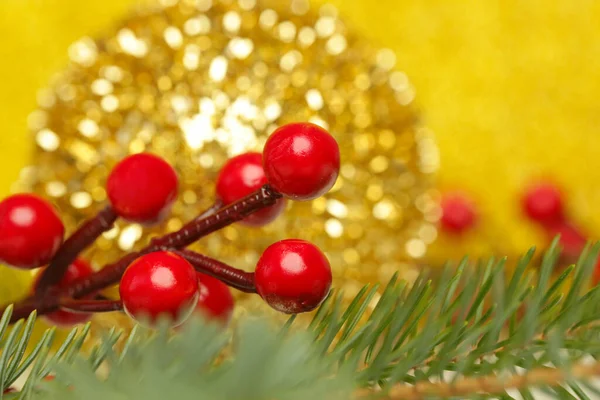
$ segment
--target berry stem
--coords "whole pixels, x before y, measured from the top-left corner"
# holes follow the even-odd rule
[[[180,250],[174,252],[187,260],[195,268],[197,272],[203,273],[211,276],[221,281],[234,288],[247,293],[256,293],[256,287],[254,281],[254,273],[246,272],[238,269],[199,253],[188,250]]]
[[[118,217],[111,206],[107,206],[94,217],[85,222],[64,242],[51,261],[48,267],[42,272],[38,282],[37,289],[35,294],[38,299],[41,299],[51,287],[59,283],[67,270],[70,264],[74,262],[80,253],[94,243],[101,234],[111,229]]]
[[[21,319],[26,319],[33,311],[37,311],[37,315],[43,315],[58,310],[61,303],[58,302],[58,297],[46,297],[43,302],[35,304],[33,296],[24,299],[15,305],[10,319],[10,323],[13,323]],[[99,301],[113,301],[104,296],[98,295],[94,298]],[[6,311],[6,305],[0,308],[0,316]],[[66,301],[64,298],[63,303]]]
[[[220,202],[216,203],[178,231],[153,240],[150,244],[140,251],[127,254],[117,261],[107,265],[96,273],[77,280],[61,290],[61,295],[70,298],[79,298],[101,290],[118,283],[129,265],[142,255],[161,250],[181,249],[207,235],[243,219],[257,211],[273,205],[283,196],[268,185],[264,185],[261,189],[239,200],[219,209]],[[15,306],[11,319],[12,323],[27,316],[35,310],[41,315],[57,310],[60,306],[59,295],[55,296],[45,296],[41,301],[35,302],[29,297]],[[246,291],[250,290],[254,291],[254,287],[248,287],[245,280],[238,289]]]
[[[207,235],[245,218],[253,213],[266,207],[274,205],[276,201],[283,196],[275,191],[268,185],[264,185],[263,187],[251,194],[222,208],[218,211],[207,216],[194,219],[178,231],[153,240],[150,246],[159,249],[177,249],[186,247],[201,238]]]
[[[199,220],[210,216],[214,214],[220,210],[222,207],[223,209],[224,203],[220,200],[216,200],[213,204],[213,205],[208,208],[203,212],[197,216],[194,220]]]
[[[273,205],[282,195],[266,185],[255,192],[214,212],[214,206],[201,214],[178,231],[153,240],[148,246],[138,252],[130,253],[114,263],[106,266],[96,273],[76,281],[65,289],[64,293],[70,297],[78,298],[118,283],[129,264],[142,255],[161,250],[181,249],[207,235],[243,219],[254,212]]]
[[[66,299],[60,303],[60,308],[68,311],[84,313],[89,313],[108,312],[119,311],[123,310],[123,303],[119,300],[80,300]]]
[[[97,272],[89,276],[77,280],[70,285],[64,290],[64,294],[70,297],[78,298],[98,290],[101,290],[110,286],[118,283],[124,272],[129,265],[138,258],[143,255],[156,250],[151,249],[148,247],[141,251],[129,253],[124,256],[116,262],[105,266]]]

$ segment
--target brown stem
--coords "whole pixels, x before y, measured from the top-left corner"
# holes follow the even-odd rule
[[[214,214],[220,210],[222,207],[223,209],[224,203],[219,199],[213,203],[213,205],[208,208],[196,217],[194,220],[199,220],[205,218]]]
[[[380,400],[424,400],[432,397],[441,398],[463,398],[477,393],[494,394],[499,394],[509,389],[519,389],[527,387],[546,386],[556,386],[566,381],[574,379],[581,379],[586,380],[600,375],[600,362],[588,365],[577,364],[568,369],[562,369],[543,367],[530,370],[523,375],[515,375],[508,377],[494,375],[460,378],[453,383],[439,382],[420,382],[415,385],[399,384],[393,387],[386,397],[379,397]],[[373,390],[363,389],[354,394],[356,399],[373,398]]]
[[[58,297],[46,297],[42,303],[36,303],[34,297],[29,297],[24,299],[14,306],[13,312],[10,319],[10,323],[13,323],[21,319],[25,319],[34,311],[36,311],[38,315],[41,315],[58,310],[66,300],[63,299],[63,303],[59,302]],[[94,299],[102,301],[113,301],[110,299],[101,295],[96,295]],[[0,308],[0,316],[4,313],[6,309],[5,305],[4,307]]]
[[[178,231],[154,240],[146,247],[138,252],[129,253],[114,263],[107,265],[102,269],[91,275],[77,280],[61,290],[60,294],[56,296],[46,296],[42,301],[35,305],[29,298],[15,306],[11,322],[27,317],[35,309],[41,315],[59,309],[59,297],[80,298],[118,283],[129,264],[142,255],[164,249],[180,249],[207,235],[233,223],[241,220],[253,213],[266,207],[272,206],[282,195],[272,189],[268,184],[249,195],[216,211],[218,202]],[[249,289],[244,286],[239,290]]]
[[[181,248],[186,247],[201,238],[207,235],[245,218],[255,212],[266,207],[273,205],[283,196],[275,191],[268,185],[264,185],[261,189],[221,209],[215,213],[201,218],[197,218],[193,220],[178,231],[153,240],[150,246],[159,249]]]
[[[118,283],[129,264],[142,255],[161,250],[180,249],[189,245],[201,238],[233,223],[241,220],[253,213],[263,208],[274,205],[276,201],[283,196],[266,185],[257,191],[215,212],[211,208],[187,224],[178,231],[153,240],[148,246],[136,253],[130,253],[114,263],[106,266],[94,274],[76,281],[63,291],[67,296],[78,298]]]
[[[93,299],[98,300],[114,300],[110,298],[101,294],[99,294],[93,297],[95,298]]]
[[[119,300],[79,300],[68,299],[61,301],[60,308],[70,311],[80,313],[89,313],[108,312],[119,311],[123,310],[123,303]]]
[[[141,256],[156,250],[144,251],[147,249],[141,250],[143,251],[128,253],[116,262],[105,266],[100,270],[89,276],[76,280],[65,289],[63,293],[68,297],[79,298],[99,290],[106,288],[119,282],[126,268],[134,261]]]
[[[38,281],[35,296],[39,302],[47,293],[49,288],[58,284],[71,264],[73,263],[80,253],[94,243],[101,234],[111,229],[114,223],[118,217],[114,210],[111,206],[107,206],[93,218],[83,223],[62,245],[51,261],[48,267],[44,269]]]
[[[191,263],[198,272],[206,274],[218,279],[230,286],[241,291],[248,293],[256,293],[256,289],[254,279],[254,273],[246,272],[233,267],[219,261],[198,253],[188,250],[180,250],[174,252],[181,256]]]

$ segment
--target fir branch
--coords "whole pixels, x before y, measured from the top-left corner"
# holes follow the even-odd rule
[[[582,294],[597,259],[599,246],[588,247],[581,257],[577,267],[565,270],[555,281],[551,282],[559,253],[556,241],[544,256],[541,267],[535,275],[527,272],[534,252],[530,252],[520,261],[507,287],[503,285],[504,261],[488,263],[485,268],[469,268],[465,259],[453,274],[446,271],[437,284],[432,285],[423,274],[409,290],[403,283],[390,282],[363,327],[349,334],[349,330],[355,329],[354,321],[350,320],[352,313],[345,313],[341,318],[331,311],[333,306],[327,306],[318,312],[310,328],[317,338],[316,345],[329,343],[332,332],[324,334],[325,328],[333,328],[340,339],[329,350],[338,360],[340,368],[348,368],[348,361],[357,372],[356,378],[361,386],[381,387],[384,394],[404,385],[440,381],[440,385],[453,385],[465,379],[515,374],[517,366],[533,372],[552,362],[562,374],[586,355],[599,356],[600,336],[600,289],[594,288]],[[566,291],[563,284],[571,277],[574,283]],[[473,392],[473,396],[482,394]]]
[[[2,399],[5,391],[28,369],[33,368],[23,388],[21,398],[26,399],[33,393],[34,388],[44,377],[48,375],[56,364],[74,359],[74,356],[80,353],[83,343],[89,332],[89,324],[77,329],[73,329],[67,336],[54,355],[49,356],[50,349],[54,345],[55,328],[46,330],[39,341],[33,345],[30,341],[36,318],[36,312],[32,313],[26,321],[20,320],[9,329],[9,323],[13,309],[10,305],[5,311],[0,320],[0,399]],[[27,348],[32,348],[27,355]]]
[[[348,400],[354,388],[351,379],[343,374],[336,374],[330,357],[317,354],[307,333],[296,333],[284,337],[264,320],[250,321],[241,325],[233,337],[216,325],[208,324],[200,320],[191,320],[179,334],[172,336],[165,327],[153,332],[139,328],[134,339],[128,339],[125,357],[109,346],[105,364],[108,374],[101,379],[96,372],[97,364],[90,362],[93,357],[80,357],[73,365],[67,364],[56,366],[56,380],[44,384],[36,399],[69,399],[103,400],[110,398],[157,400],[166,398],[211,400],[228,399],[329,400]],[[229,357],[223,357],[227,348],[232,339],[234,353]]]
[[[113,349],[117,334],[113,332],[87,357],[78,351],[74,333],[50,363],[46,357],[50,332],[24,363],[18,361],[28,337],[10,333],[4,338],[9,314],[0,325],[0,341],[3,388],[22,371],[22,365],[34,365],[32,378],[25,386],[21,398],[76,399],[136,398],[221,399],[364,399],[374,397],[388,400],[457,397],[463,399],[497,398],[510,399],[512,391],[518,390],[524,399],[534,399],[531,389],[536,386],[556,398],[586,399],[598,390],[587,380],[600,375],[599,363],[585,364],[586,357],[600,358],[600,287],[588,288],[589,277],[598,257],[599,246],[588,247],[581,256],[577,266],[555,273],[559,250],[555,243],[545,255],[539,268],[532,265],[533,251],[526,254],[506,281],[504,259],[474,267],[465,259],[456,267],[447,267],[439,280],[432,280],[425,271],[412,286],[395,278],[380,292],[376,286],[363,288],[345,309],[341,294],[330,296],[316,313],[308,328],[299,325],[299,319],[292,317],[280,331],[272,331],[261,321],[244,324],[231,336],[209,324],[193,321],[179,334],[173,336],[164,328],[154,333],[138,328],[126,341],[123,352]],[[57,372],[57,381],[38,385],[40,377],[51,371]],[[34,316],[14,326],[20,331],[33,323]],[[98,375],[99,365],[106,366],[107,375]]]

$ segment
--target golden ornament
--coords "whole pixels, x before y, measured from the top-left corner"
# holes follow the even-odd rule
[[[419,259],[436,236],[437,208],[430,192],[430,177],[437,167],[437,151],[429,131],[420,125],[412,101],[415,93],[405,74],[394,70],[395,56],[391,50],[375,50],[369,43],[350,32],[330,5],[312,13],[306,0],[295,0],[283,7],[278,2],[187,0],[163,0],[161,5],[133,14],[111,33],[100,39],[83,38],[69,47],[70,65],[38,97],[39,108],[28,119],[37,145],[33,165],[23,172],[19,190],[32,190],[57,203],[69,230],[101,209],[107,200],[104,185],[112,165],[130,153],[147,152],[157,153],[171,163],[180,174],[181,192],[169,218],[161,226],[150,228],[122,222],[101,237],[86,255],[97,268],[147,243],[152,236],[176,230],[214,202],[214,182],[219,169],[228,158],[247,151],[259,151],[275,127],[294,121],[311,121],[328,129],[339,141],[342,158],[341,176],[330,194],[311,202],[289,204],[286,214],[271,225],[261,229],[233,225],[199,241],[194,248],[240,268],[252,270],[260,254],[270,243],[293,236],[314,242],[327,253],[334,271],[334,285],[351,297],[365,282],[386,281],[396,271],[413,274],[414,260]],[[263,304],[254,296],[242,297],[242,312]]]

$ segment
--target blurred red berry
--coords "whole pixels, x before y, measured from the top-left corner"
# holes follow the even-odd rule
[[[59,310],[43,315],[42,318],[53,325],[66,328],[78,324],[84,323],[91,319],[92,314],[88,313],[80,313],[63,310]],[[91,275],[94,271],[88,262],[82,259],[76,259],[67,269],[63,277],[57,286],[59,289],[67,287],[73,282],[81,278]],[[34,282],[34,291],[38,283],[36,279]],[[93,295],[85,297],[88,298],[93,298]],[[41,270],[37,277],[41,277]]]
[[[229,322],[233,313],[234,305],[234,299],[230,289],[226,284],[215,278],[205,274],[198,273],[199,289],[200,293],[197,305],[195,309],[206,317],[223,322],[225,325]]]
[[[558,221],[563,218],[563,206],[562,193],[555,185],[548,183],[539,183],[526,189],[522,202],[524,211],[529,218],[537,222],[544,224]]]
[[[475,207],[474,203],[464,195],[456,194],[450,194],[443,197],[441,203],[442,214],[440,222],[442,229],[447,232],[455,234],[461,234],[473,227],[477,219]]]

